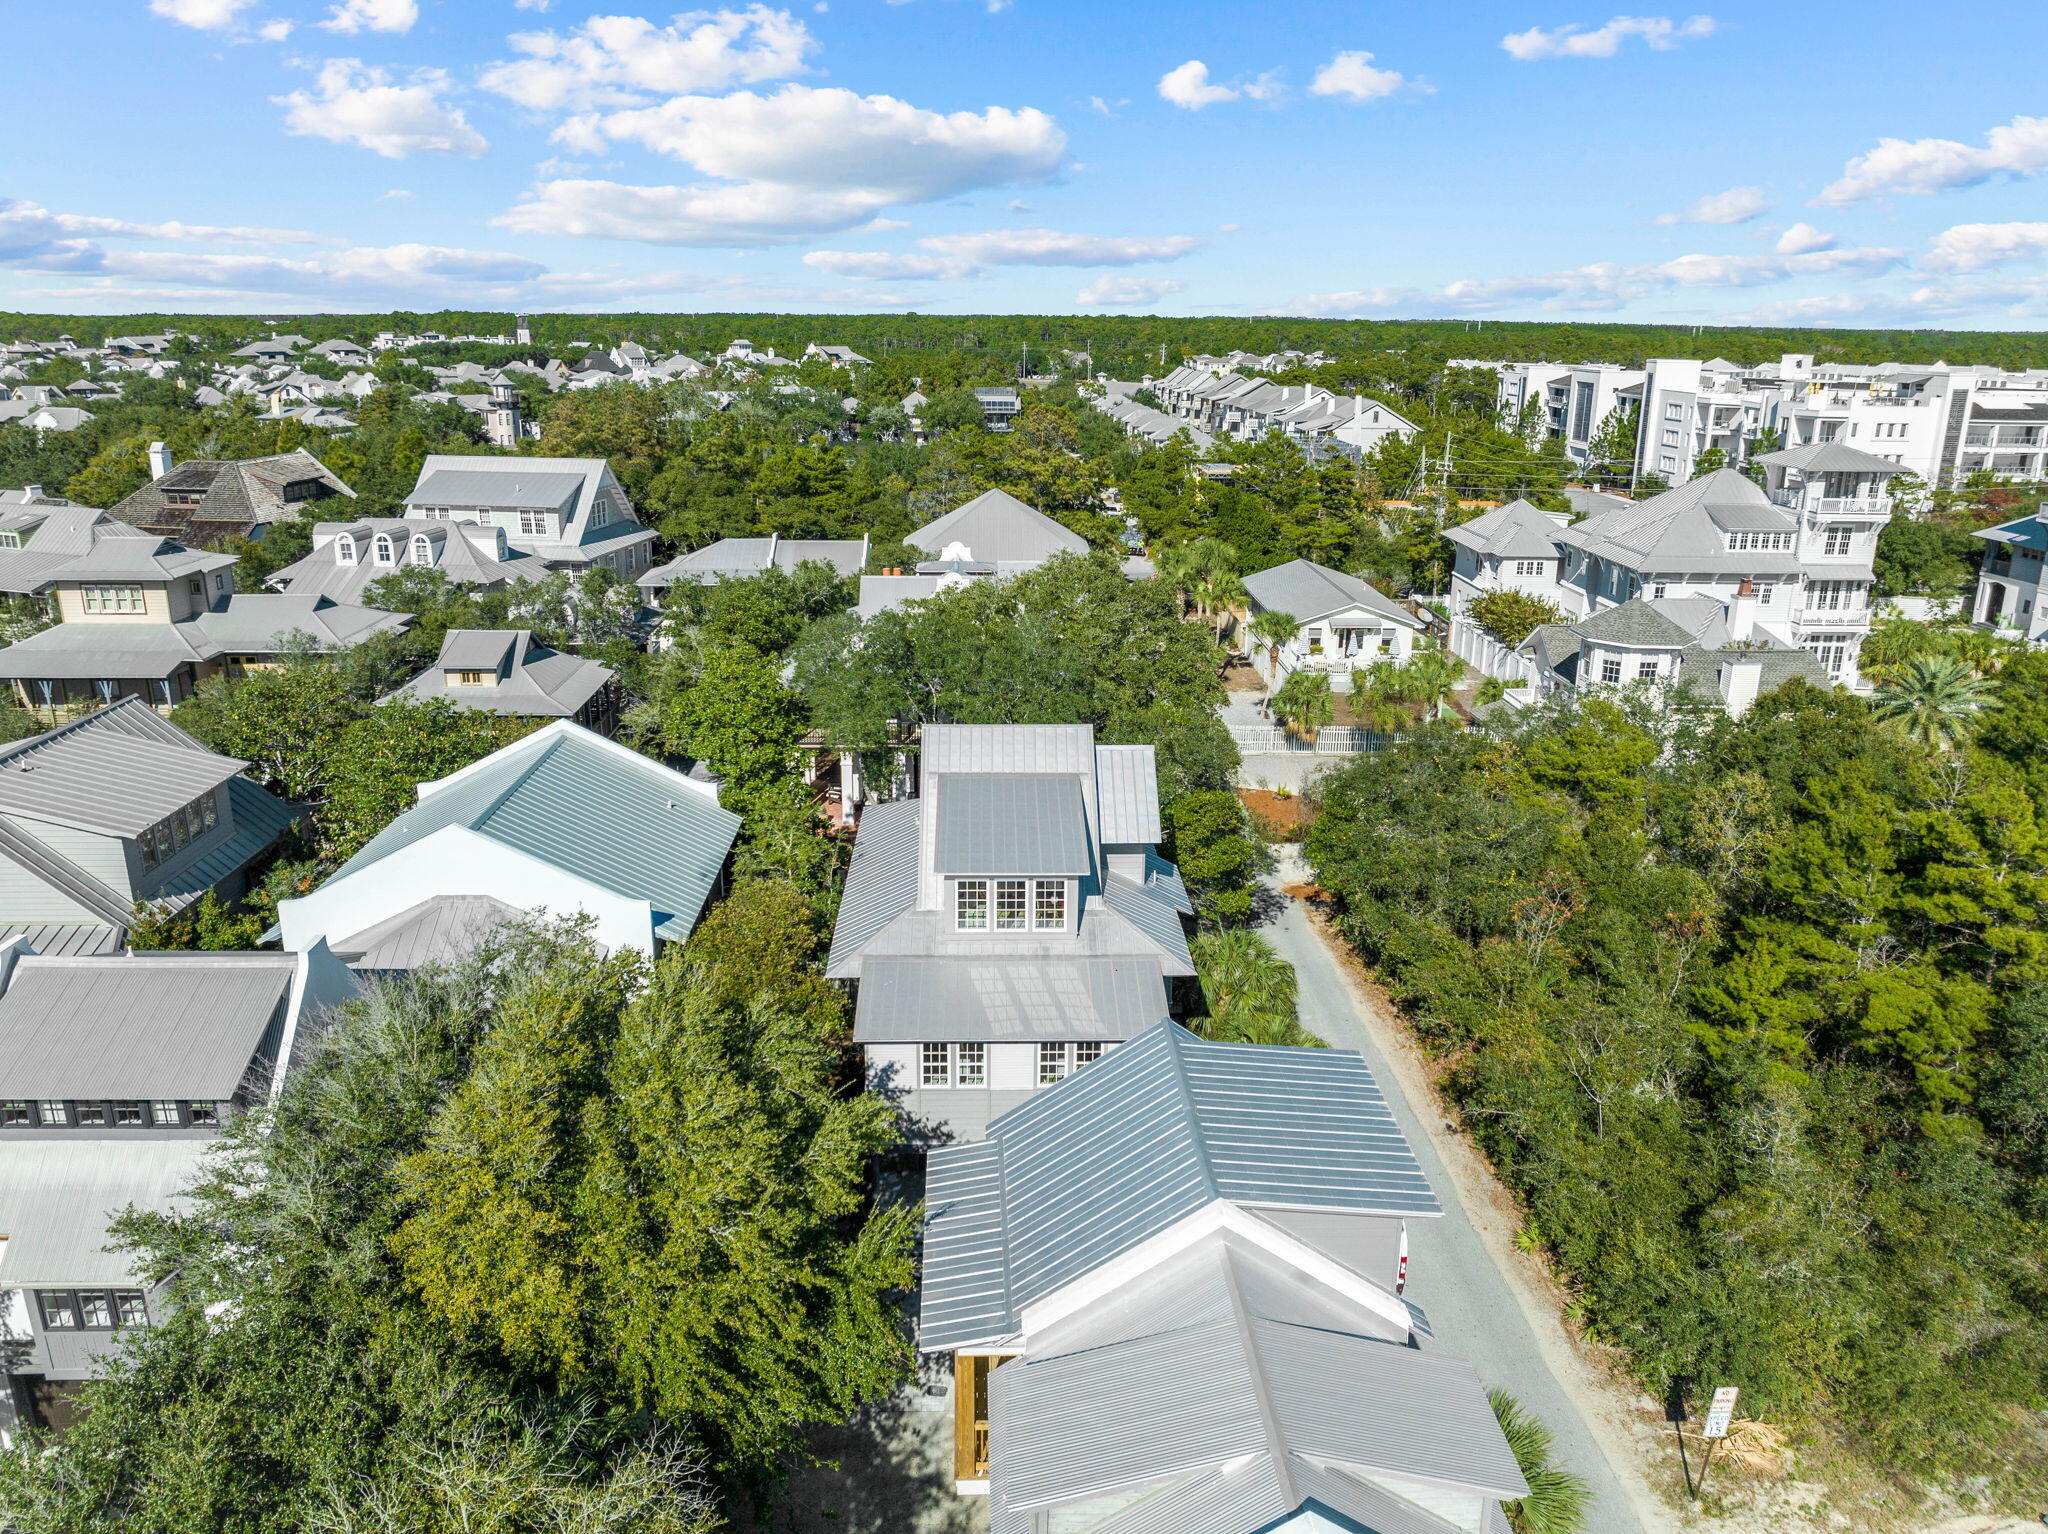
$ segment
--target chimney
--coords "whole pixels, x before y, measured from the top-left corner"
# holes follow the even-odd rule
[[[148,463],[152,481],[159,479],[168,474],[173,464],[173,458],[167,446],[160,440],[151,443],[148,449]]]
[[[1727,710],[1731,717],[1740,718],[1755,703],[1760,691],[1762,666],[1759,660],[1740,659],[1723,661],[1721,677],[1721,689]]]
[[[24,504],[32,504],[41,499],[43,488],[40,484],[29,484],[24,486],[22,492]]]

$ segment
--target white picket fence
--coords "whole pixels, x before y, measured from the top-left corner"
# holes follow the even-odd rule
[[[1395,738],[1353,726],[1329,726],[1320,730],[1313,739],[1297,738],[1278,726],[1230,724],[1229,731],[1240,752],[1247,755],[1312,753],[1326,755],[1343,755],[1377,752]]]
[[[1508,681],[1522,680],[1533,687],[1536,679],[1536,665],[1532,659],[1502,645],[1476,624],[1461,617],[1453,617],[1449,625],[1449,647],[1452,652],[1484,675]]]

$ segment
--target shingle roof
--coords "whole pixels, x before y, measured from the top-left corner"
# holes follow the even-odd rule
[[[951,543],[966,544],[974,558],[1004,565],[1037,565],[1062,552],[1087,553],[1087,540],[1005,491],[991,489],[905,536],[908,542],[936,557]]]
[[[1581,640],[1635,646],[1680,647],[1691,644],[1697,637],[1640,597],[1588,618],[1575,621],[1569,626]]]
[[[1141,958],[1004,959],[925,957],[876,957],[862,965],[854,1034],[856,1042],[1122,1040],[1135,1037],[1167,1015],[1168,996],[1158,960]]]
[[[1363,1059],[1349,1052],[1203,1042],[1173,1023],[1162,1023],[990,1125],[991,1154],[939,1149],[928,1160],[926,1247],[920,1345],[933,1350],[1011,1335],[1022,1308],[1217,1200],[1422,1216],[1442,1211]]]
[[[192,1181],[213,1141],[203,1138],[92,1139],[77,1133],[46,1139],[8,1141],[0,1158],[0,1233],[7,1237],[0,1255],[0,1288],[70,1285],[125,1285],[133,1282],[134,1258],[106,1250],[110,1218],[129,1206],[161,1212],[176,1207],[176,1195]]]
[[[0,1096],[30,1099],[230,1099],[240,1087],[293,980],[297,955],[276,953],[150,954],[92,957],[30,957],[19,959],[0,999]]]
[[[943,776],[936,803],[936,871],[945,874],[1032,874],[1080,876],[1094,869],[1086,811],[1078,779],[1064,775],[950,773]]]
[[[1243,585],[1254,603],[1261,609],[1286,613],[1305,623],[1354,607],[1363,608],[1411,628],[1423,627],[1413,613],[1360,579],[1302,558],[1244,577]]]
[[[674,942],[687,936],[722,870],[741,821],[673,770],[606,741],[564,720],[424,789],[416,806],[397,817],[332,876],[331,884],[441,829],[459,825],[627,898],[648,900],[653,907],[653,937]]]
[[[248,535],[268,524],[296,517],[305,502],[286,502],[285,486],[313,479],[331,495],[352,497],[354,492],[311,453],[301,450],[245,460],[188,460],[114,504],[109,513],[115,519],[203,544],[230,535]],[[202,491],[197,505],[170,505],[166,491]]]

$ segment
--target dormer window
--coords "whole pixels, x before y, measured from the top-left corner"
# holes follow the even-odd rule
[[[214,794],[209,792],[148,828],[138,837],[143,868],[150,869],[171,858],[216,826],[218,815]]]
[[[138,584],[87,584],[80,587],[82,609],[89,614],[140,614],[146,611],[144,589]]]
[[[1069,903],[1068,880],[1003,878],[999,879],[963,879],[954,882],[955,928],[960,931],[1039,932],[1066,930]]]
[[[548,511],[522,510],[518,513],[519,521],[519,529],[523,536],[547,536],[553,531],[553,515]]]
[[[418,565],[430,565],[434,562],[431,542],[423,535],[415,535],[411,541],[411,561]]]
[[[358,563],[358,551],[355,539],[345,536],[335,540],[337,563],[344,565],[354,565]]]
[[[388,566],[395,563],[395,546],[392,537],[385,533],[378,533],[373,540],[373,561],[380,566]]]
[[[0,549],[17,550],[21,547],[20,533],[13,531],[0,532]]]
[[[444,673],[449,686],[474,687],[493,685],[497,680],[497,673],[493,671],[477,670],[451,670]]]

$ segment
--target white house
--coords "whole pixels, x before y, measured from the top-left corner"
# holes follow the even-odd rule
[[[420,784],[418,800],[312,893],[279,903],[276,936],[294,952],[322,940],[361,972],[389,973],[459,956],[505,920],[527,913],[589,916],[594,939],[609,950],[631,948],[652,955],[660,945],[687,937],[708,897],[719,887],[740,819],[719,806],[715,789],[564,718],[442,779]]]
[[[1296,637],[1278,649],[1277,666],[1268,647],[1250,637],[1247,622],[1239,640],[1270,687],[1277,687],[1294,671],[1327,672],[1334,691],[1349,692],[1352,668],[1383,660],[1407,660],[1426,625],[1414,613],[1360,579],[1307,560],[1296,560],[1243,578],[1251,617],[1270,610],[1291,616],[1301,625]]]
[[[989,1527],[1001,1534],[1362,1534],[1500,1534],[1502,1504],[1529,1490],[1472,1365],[1445,1349],[1408,1291],[1408,1222],[1438,1219],[1442,1209],[1366,1065],[1354,1052],[1205,1042],[1163,1021],[1096,1064],[994,1121],[986,1140],[929,1154],[918,1347],[952,1360],[956,1491],[989,1496]]]
[[[509,458],[436,454],[427,456],[416,484],[406,497],[404,519],[478,525],[502,530],[510,547],[541,561],[546,568],[578,571],[605,565],[630,581],[652,563],[651,553],[657,534],[639,523],[632,504],[605,460],[526,457]]]
[[[1521,498],[1443,531],[1455,549],[1450,581],[1450,606],[1454,613],[1462,612],[1473,598],[1496,591],[1515,590],[1570,610],[1562,587],[1563,552],[1557,541],[1558,529],[1570,525],[1570,514],[1546,512]]]
[[[2048,631],[2048,607],[2042,600],[2044,552],[2048,552],[2048,505],[2032,514],[1977,532],[1974,536],[1986,542],[1972,605],[1972,622],[2038,643]]]

